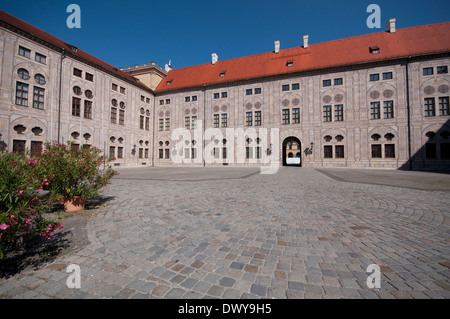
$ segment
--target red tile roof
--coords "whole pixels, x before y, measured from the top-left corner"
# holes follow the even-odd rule
[[[237,81],[241,80],[261,78],[278,75],[324,69],[335,67],[350,65],[421,55],[436,53],[450,52],[450,22],[401,29],[397,29],[396,33],[382,32],[315,44],[309,44],[308,48],[298,47],[280,50],[278,54],[272,52],[221,61],[214,65],[210,63],[183,68],[171,70],[155,90],[157,92]],[[379,47],[380,53],[375,55],[370,52],[370,47]],[[293,62],[293,67],[287,67],[287,62]],[[225,77],[219,77],[222,72],[226,72]],[[167,85],[170,80],[171,84]]]
[[[78,48],[76,52],[72,50],[73,45],[69,44],[62,40],[13,16],[1,10],[0,11],[0,20],[16,29],[20,30],[29,36],[42,40],[47,43],[58,48],[58,52],[63,48],[68,54],[81,59],[89,63],[91,63],[112,74],[129,82],[129,83],[148,91],[152,91],[149,87],[138,81],[133,77],[127,73],[97,58]]]

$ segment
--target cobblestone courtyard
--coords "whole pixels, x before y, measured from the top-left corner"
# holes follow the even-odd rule
[[[275,175],[261,175],[256,168],[144,168],[139,169],[122,169],[105,191],[104,196],[109,199],[99,207],[62,221],[68,237],[73,233],[72,247],[54,260],[35,269],[29,267],[8,278],[0,278],[0,298],[343,298],[450,298],[450,174],[391,171],[333,169],[281,168]],[[81,270],[81,289],[69,289],[65,283],[69,275],[65,269],[71,264],[78,264]],[[381,289],[368,289],[366,282],[369,275],[366,270],[370,264],[379,264],[381,271]],[[77,224],[70,228],[76,218]]]

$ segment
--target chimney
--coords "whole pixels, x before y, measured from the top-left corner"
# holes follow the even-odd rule
[[[387,24],[388,30],[390,33],[396,33],[396,18],[392,18],[391,20],[390,18]]]
[[[165,64],[165,71],[168,72],[172,70],[171,63],[171,62],[170,60],[168,64]]]
[[[279,53],[280,49],[280,40],[279,42],[278,40],[274,42],[275,47],[275,51],[273,51],[277,54]]]
[[[212,63],[213,65],[217,63],[216,62],[218,61],[218,55],[215,53],[213,53],[212,56]]]
[[[308,47],[309,35],[304,35],[303,38],[303,45],[304,49],[307,49]]]

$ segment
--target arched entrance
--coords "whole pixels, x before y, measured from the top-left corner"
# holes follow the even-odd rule
[[[301,156],[301,143],[299,139],[295,137],[287,137],[283,142],[282,146],[283,162],[283,166],[294,166],[301,167],[302,163]]]

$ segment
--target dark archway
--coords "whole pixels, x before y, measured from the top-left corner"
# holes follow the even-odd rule
[[[288,137],[283,141],[282,146],[283,162],[283,166],[293,166],[300,167],[302,166],[301,151],[301,143],[299,139],[295,137]],[[294,156],[288,156],[288,154],[297,154]]]

